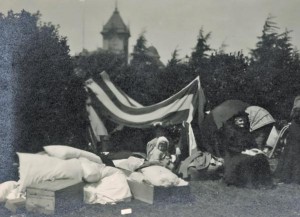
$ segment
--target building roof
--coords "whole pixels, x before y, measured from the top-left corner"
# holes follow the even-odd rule
[[[161,62],[159,53],[158,53],[157,49],[153,46],[149,46],[146,50],[146,52],[145,52],[147,56],[151,57],[155,61],[159,68],[163,68],[165,67],[163,63]]]
[[[147,55],[158,59],[160,58],[160,56],[157,50],[154,46],[151,46],[147,48],[146,53]]]
[[[111,32],[122,33],[129,34],[130,36],[130,32],[128,28],[123,21],[117,8],[116,6],[115,10],[112,15],[108,21],[103,27],[103,29],[101,33],[103,34]]]

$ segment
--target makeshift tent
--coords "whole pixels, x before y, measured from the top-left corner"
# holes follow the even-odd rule
[[[88,102],[86,106],[87,114],[88,112],[88,117],[90,122],[90,126],[88,128],[88,135],[91,141],[92,149],[93,151],[97,151],[97,143],[103,140],[104,136],[108,136],[108,134],[107,130],[102,121],[95,111],[94,109],[90,104],[90,102]]]
[[[159,103],[148,106],[144,106],[138,103],[113,84],[106,72],[102,72],[99,77],[88,79],[85,83],[91,98],[91,105],[99,116],[103,116],[117,124],[135,128],[150,128],[158,124],[164,126],[168,126],[187,123],[189,127],[188,131],[189,135],[189,153],[191,154],[197,147],[192,129],[190,124],[196,112],[198,112],[198,123],[200,124],[204,116],[203,109],[204,111],[205,97],[200,82],[199,76],[193,80],[193,81],[180,91],[169,98]]]

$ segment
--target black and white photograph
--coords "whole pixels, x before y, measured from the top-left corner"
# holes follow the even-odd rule
[[[0,217],[164,217],[295,217],[300,216],[300,26],[300,0],[103,0],[0,0]]]

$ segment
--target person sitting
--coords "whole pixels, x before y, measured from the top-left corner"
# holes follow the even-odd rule
[[[279,160],[277,168],[275,172],[275,176],[279,179],[280,182],[289,183],[295,183],[300,184],[300,157],[299,159],[300,151],[300,96],[297,96],[294,101],[294,105],[290,116],[291,118],[291,123],[288,129],[285,145],[283,151]]]
[[[167,138],[163,136],[157,138],[155,146],[154,147],[153,142],[150,141],[147,145],[147,159],[149,163],[157,163],[170,169],[171,171],[174,167],[174,166],[172,162],[172,158],[169,152],[168,153],[169,146],[169,142]]]
[[[249,187],[272,186],[271,170],[267,159],[263,152],[258,149],[253,137],[249,131],[249,123],[248,114],[244,112],[241,112],[225,122],[223,126],[220,130],[220,142],[224,145],[225,149],[224,168],[224,175],[223,179],[226,184],[231,185],[235,185],[239,187]]]

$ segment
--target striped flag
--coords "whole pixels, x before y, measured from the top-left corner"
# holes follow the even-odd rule
[[[103,116],[120,125],[137,128],[150,128],[159,123],[163,126],[169,126],[179,124],[189,123],[188,125],[189,155],[193,154],[197,150],[197,146],[193,131],[190,123],[193,119],[195,112],[198,112],[198,123],[200,124],[204,117],[205,96],[201,87],[199,76],[188,85],[180,91],[162,102],[148,106],[143,106],[131,98],[112,83],[107,73],[103,71],[98,78],[89,79],[85,83],[91,98],[91,104],[98,115]]]
[[[106,72],[102,72],[99,78],[88,79],[85,84],[89,91],[92,101],[92,105],[96,112],[103,115],[115,123],[137,128],[144,128],[153,127],[158,122],[162,123],[163,126],[168,126],[183,123],[181,122],[186,122],[190,123],[193,119],[194,114],[198,109],[198,115],[200,122],[203,117],[203,112],[205,100],[199,77],[195,79],[188,85],[176,94],[161,102],[150,106],[143,106],[131,98],[113,84]]]

